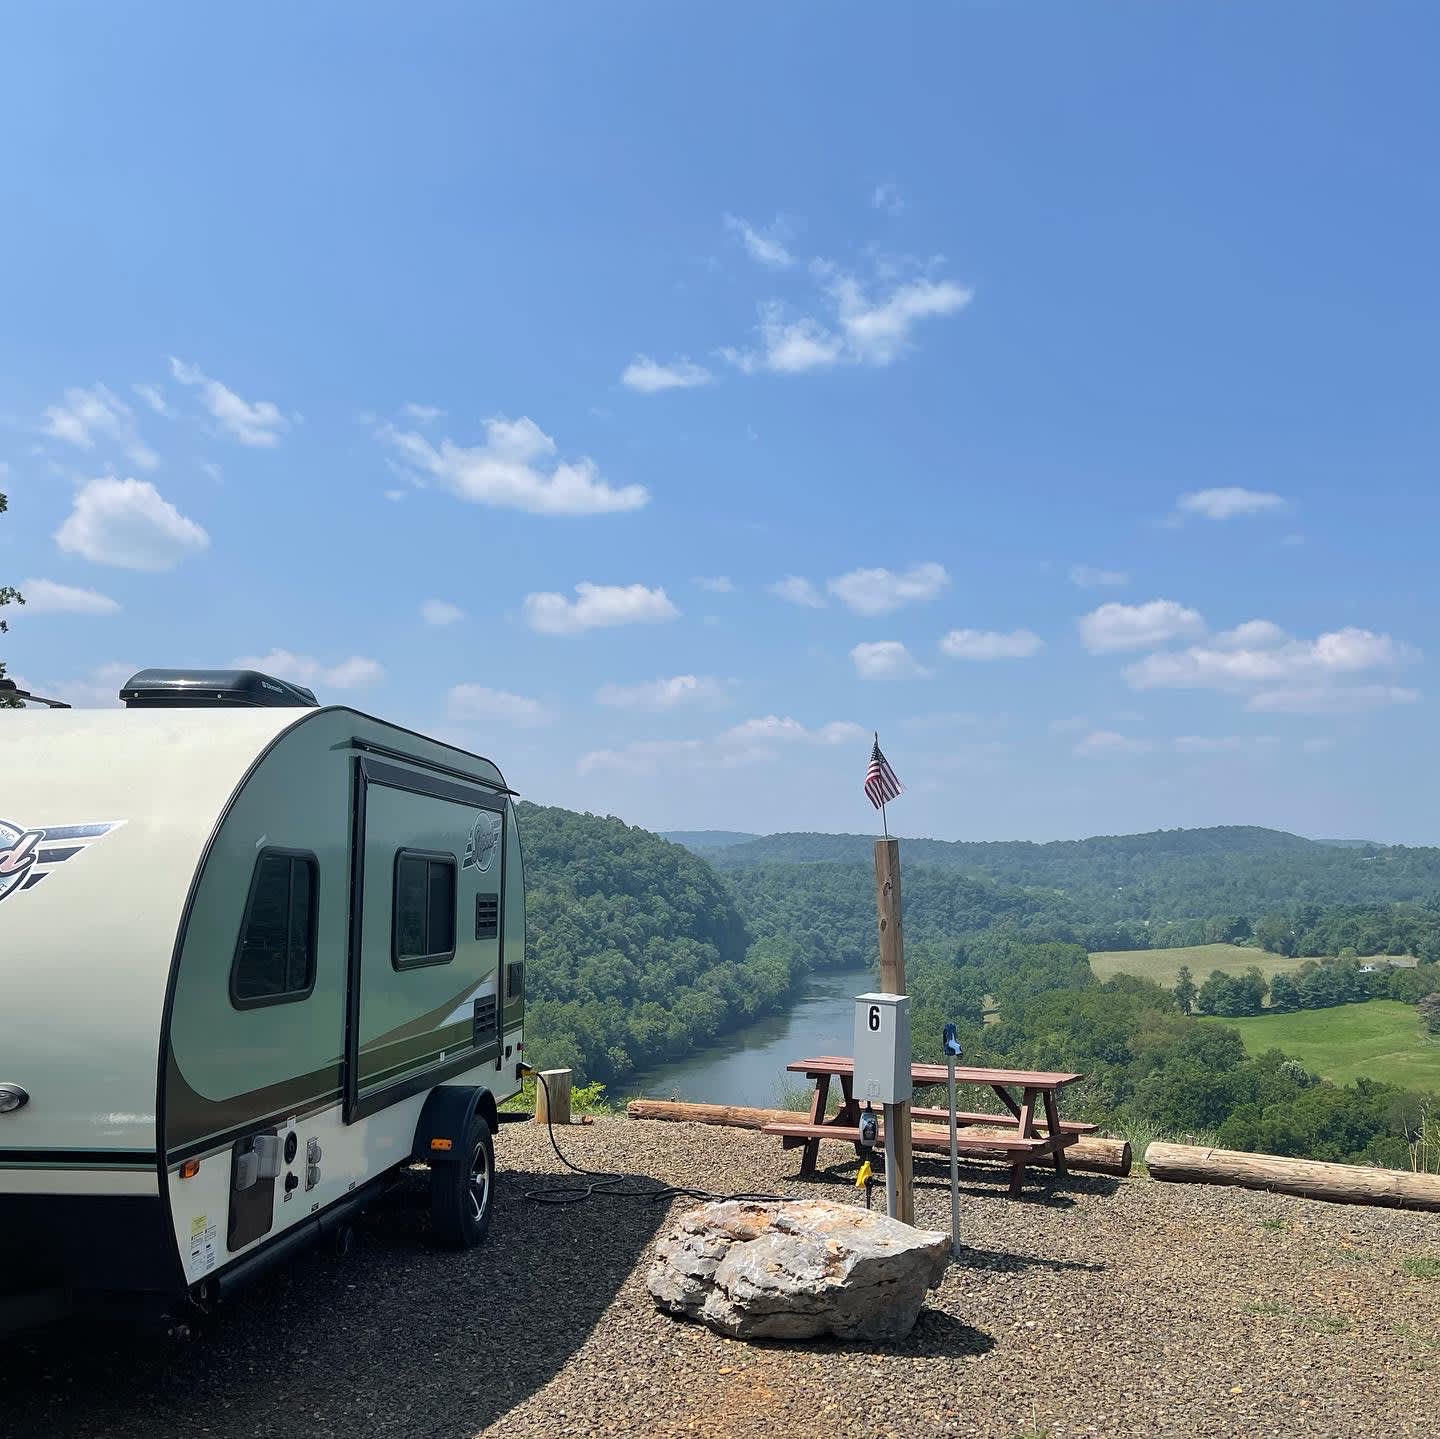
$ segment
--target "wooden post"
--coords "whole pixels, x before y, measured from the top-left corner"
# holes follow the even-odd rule
[[[534,1123],[542,1125],[568,1126],[571,1121],[571,1103],[572,1071],[568,1069],[554,1069],[538,1073],[536,1088],[536,1103]]]
[[[876,906],[880,954],[880,984],[882,993],[905,994],[899,844],[898,839],[887,838],[875,841]],[[914,1223],[911,1105],[909,1098],[897,1104],[883,1106],[887,1134],[895,1135],[895,1217],[908,1224]]]

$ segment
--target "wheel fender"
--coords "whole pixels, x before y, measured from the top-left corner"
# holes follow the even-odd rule
[[[463,1157],[463,1140],[472,1118],[478,1110],[494,1134],[498,1127],[498,1114],[496,1102],[489,1089],[482,1086],[460,1086],[444,1085],[432,1090],[426,1100],[417,1123],[412,1149],[412,1160],[431,1164],[459,1162]]]

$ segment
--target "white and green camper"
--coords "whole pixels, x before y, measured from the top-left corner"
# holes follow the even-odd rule
[[[522,1065],[524,889],[512,793],[491,761],[344,707],[319,707],[310,691],[252,671],[146,671],[122,688],[123,710],[0,711],[0,1330],[72,1308],[145,1308],[166,1316],[203,1304],[324,1235],[344,1246],[354,1214],[411,1163],[429,1163],[434,1237],[456,1248],[479,1244],[490,1224],[497,1104],[518,1090]]]

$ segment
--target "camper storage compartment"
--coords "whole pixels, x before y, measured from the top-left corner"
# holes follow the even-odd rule
[[[232,1251],[240,1249],[269,1232],[273,1224],[275,1181],[281,1168],[281,1146],[277,1131],[273,1129],[238,1139],[232,1149],[231,1191],[227,1231],[227,1246]]]

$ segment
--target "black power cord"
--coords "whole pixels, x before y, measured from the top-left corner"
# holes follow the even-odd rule
[[[542,1074],[535,1070],[536,1081],[544,1087],[547,1098],[547,1128],[550,1140],[558,1159],[569,1171],[593,1182],[586,1184],[560,1185],[542,1189],[522,1191],[523,1197],[532,1203],[564,1206],[586,1202],[596,1196],[648,1200],[653,1203],[684,1197],[716,1202],[790,1202],[792,1196],[745,1192],[725,1194],[684,1186],[634,1187],[635,1176],[609,1172],[588,1170],[571,1162],[560,1149],[554,1130],[549,1088]]]

